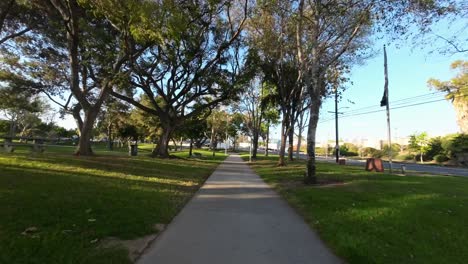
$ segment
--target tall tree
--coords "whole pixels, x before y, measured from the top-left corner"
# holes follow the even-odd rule
[[[427,82],[430,87],[440,91],[446,92],[445,98],[451,101],[456,111],[458,124],[462,133],[468,134],[468,61],[457,60],[451,64],[451,69],[460,71],[455,77],[448,81],[442,81],[435,79],[431,79]]]
[[[253,78],[250,82],[243,96],[243,100],[239,103],[239,107],[240,112],[245,113],[245,118],[244,122],[245,126],[248,130],[248,133],[251,138],[252,144],[252,158],[256,158],[257,154],[260,132],[261,132],[263,117],[263,106],[262,102],[264,94],[263,93],[264,89],[265,89],[263,84],[259,78]]]
[[[83,118],[79,115],[73,115],[79,125],[80,137],[76,153],[80,155],[88,155],[92,154],[90,142],[93,126],[101,107],[114,85],[123,65],[128,59],[128,55],[125,51],[131,48],[127,46],[130,39],[129,19],[126,14],[112,18],[120,23],[108,23],[113,21],[96,20],[92,13],[84,8],[76,0],[51,0],[46,3],[50,8],[50,12],[58,13],[65,32],[70,70],[69,77],[69,88],[71,93],[77,101],[83,113]],[[124,10],[130,6],[121,5],[117,7],[120,12],[130,12],[135,10]],[[93,6],[92,0],[89,5]]]
[[[19,72],[26,79],[42,84],[37,89],[44,93],[52,100],[62,106],[64,111],[72,113],[80,132],[80,137],[76,153],[82,155],[92,155],[90,140],[95,121],[103,103],[114,86],[119,85],[123,75],[122,68],[132,54],[139,52],[133,41],[132,28],[141,21],[142,13],[148,2],[143,0],[134,2],[126,1],[112,1],[36,0],[29,3],[47,19],[42,20],[43,24],[33,31],[28,32],[26,40],[17,41],[10,50],[14,54],[17,47],[22,47],[22,55],[29,56],[19,61],[28,70]],[[56,98],[57,95],[65,95],[64,98]],[[106,5],[112,9],[101,8]]]
[[[162,126],[162,133],[153,154],[160,157],[169,157],[168,144],[172,133],[183,125],[184,121],[198,115],[207,108],[212,109],[222,102],[235,98],[241,86],[236,85],[240,67],[240,36],[247,16],[248,6],[248,0],[243,1],[170,1],[164,2],[165,13],[159,17],[164,26],[160,29],[155,27],[152,32],[159,37],[152,40],[149,47],[143,54],[132,61],[130,83],[132,89],[126,91],[112,92],[114,96],[127,102],[159,118]],[[151,105],[145,106],[138,103],[133,97],[141,92],[150,99]]]
[[[296,39],[297,58],[299,63],[299,78],[306,88],[311,100],[309,123],[307,139],[307,149],[308,153],[306,183],[316,183],[315,146],[315,139],[320,108],[322,101],[330,87],[328,80],[332,79],[336,71],[340,72],[342,68],[350,65],[365,52],[369,42],[366,36],[375,31],[384,31],[396,36],[408,33],[406,25],[413,24],[422,29],[448,12],[452,11],[452,1],[380,1],[376,0],[360,1],[341,1],[337,0],[323,1],[309,1],[299,0],[297,4]]]

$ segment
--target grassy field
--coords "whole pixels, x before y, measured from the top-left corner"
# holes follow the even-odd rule
[[[49,147],[44,154],[32,154],[26,149],[19,149],[12,153],[0,153],[0,263],[129,263],[126,250],[122,248],[97,249],[100,240],[107,237],[117,237],[121,239],[132,239],[156,232],[153,225],[169,223],[225,156],[220,153],[213,158],[210,153],[202,151],[203,157],[199,159],[187,159],[187,152],[174,153],[180,159],[155,159],[148,156],[143,150],[138,157],[128,157],[125,149],[109,152],[101,148],[97,148],[95,157],[76,157],[71,155],[73,148],[67,147]],[[37,231],[22,233],[33,226]]]
[[[468,239],[468,178],[448,177],[397,176],[365,172],[363,168],[320,163],[318,167],[319,178],[342,180],[343,185],[315,187],[302,185],[305,168],[304,160],[291,163],[286,167],[279,168],[275,166],[278,157],[261,157],[251,167],[268,183],[272,185],[305,219],[318,233],[334,252],[349,263],[467,263],[468,257],[467,243]]]

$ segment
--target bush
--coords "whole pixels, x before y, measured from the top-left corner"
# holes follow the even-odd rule
[[[452,159],[459,165],[468,166],[468,134],[459,134],[452,139],[447,149],[450,157]]]
[[[375,149],[376,148],[368,147],[367,147],[362,150],[362,155],[366,157],[378,158],[382,158],[383,157],[385,153],[383,151]]]
[[[446,156],[446,152],[443,147],[442,144],[442,138],[440,137],[431,138],[428,147],[428,149],[425,155],[427,156],[427,158],[432,160],[433,158],[435,161],[435,156],[439,155]]]
[[[402,159],[406,161],[410,161],[415,160],[415,155],[413,154],[405,154],[407,155],[403,155],[402,158]]]
[[[393,143],[392,146],[391,151],[392,149],[392,158],[394,158],[399,155],[400,149],[400,145],[395,143]],[[384,144],[382,152],[383,152],[383,156],[388,157],[389,150],[389,146],[388,144]]]
[[[449,160],[449,159],[446,155],[440,154],[436,155],[432,158],[438,163],[441,163]]]

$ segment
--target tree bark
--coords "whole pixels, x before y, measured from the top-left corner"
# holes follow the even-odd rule
[[[258,131],[253,133],[252,144],[252,158],[255,159],[257,158],[258,143],[259,139],[259,135]]]
[[[154,157],[167,158],[169,157],[169,153],[168,148],[171,134],[173,130],[173,128],[169,127],[163,127],[163,132],[160,137],[158,141],[158,143],[155,149],[153,149],[152,154]]]
[[[318,96],[311,95],[311,101],[310,110],[309,123],[307,137],[307,171],[304,180],[306,184],[316,184],[317,182],[316,169],[315,150],[316,136],[317,126],[319,118],[319,114],[321,102],[320,97]]]
[[[300,151],[302,140],[301,141],[302,135],[302,130],[300,127],[299,130],[297,145],[296,154],[296,158],[299,159],[300,153]]]
[[[289,161],[293,161],[294,160],[293,157],[294,139],[294,121],[291,120],[291,122],[288,133],[289,144],[288,149],[288,157]]]
[[[14,137],[16,134],[16,120],[13,120],[13,118],[10,122],[10,126],[9,135],[10,137]]]
[[[190,143],[189,152],[189,156],[192,157],[193,144],[193,140],[194,139],[190,138]]]
[[[100,105],[94,105],[96,106],[89,109],[89,110],[85,112],[84,120],[83,121],[82,126],[83,127],[79,128],[80,132],[80,136],[77,148],[75,154],[77,155],[81,155],[86,156],[93,155],[93,152],[91,147],[91,143],[92,131],[98,112],[100,108]]]
[[[111,152],[113,150],[113,146],[112,131],[112,124],[110,121],[107,127],[107,132],[108,144],[108,148]]]
[[[284,120],[286,119],[284,117],[282,121],[281,134],[281,143],[280,147],[279,154],[278,166],[285,166],[285,154],[286,146],[287,134],[288,120]]]
[[[269,145],[269,122],[267,126],[266,137],[266,141],[265,152],[265,156],[268,157],[269,151],[268,149]]]
[[[174,145],[174,151],[177,151],[178,150],[178,146],[176,140],[173,138],[172,137],[172,141]]]

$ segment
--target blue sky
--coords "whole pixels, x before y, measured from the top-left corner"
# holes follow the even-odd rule
[[[428,55],[430,48],[413,50],[407,47],[397,48],[392,45],[387,47],[389,83],[389,91],[390,107],[392,107],[392,101],[423,95],[427,96],[406,101],[405,105],[410,104],[409,101],[415,103],[431,101],[444,98],[442,94],[426,95],[435,92],[427,86],[427,79],[434,78],[444,80],[450,79],[456,73],[449,69],[452,61],[459,59],[466,59],[467,55],[455,54],[451,56],[436,54]],[[391,117],[392,136],[398,137],[407,136],[413,133],[426,131],[432,136],[458,132],[455,113],[451,104],[448,100],[392,110]],[[343,94],[343,100],[338,107],[349,107],[339,111],[345,114],[353,110],[374,105],[370,110],[379,110],[378,106],[383,94],[384,81],[383,58],[383,49],[379,54],[370,60],[364,65],[354,67],[350,75],[353,85],[348,85],[348,89]],[[377,113],[345,117],[340,120],[339,124],[340,138],[351,140],[355,138],[362,138],[383,139],[387,137],[386,112],[382,111]],[[317,137],[321,142],[328,137],[334,138],[335,129],[334,120],[328,121],[333,115],[326,111],[334,111],[334,103],[332,99],[327,99],[322,108],[321,122],[318,130]],[[355,104],[350,104],[347,100],[355,101]]]

